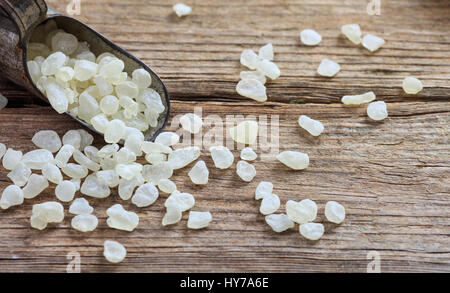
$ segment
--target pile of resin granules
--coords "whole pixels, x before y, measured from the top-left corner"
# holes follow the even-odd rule
[[[62,138],[53,130],[43,130],[36,133],[31,140],[37,149],[24,154],[20,151],[0,143],[0,157],[3,167],[9,171],[7,177],[14,183],[3,190],[0,200],[0,208],[7,209],[20,205],[27,199],[35,198],[51,185],[55,185],[55,200],[33,205],[30,217],[30,224],[33,229],[43,230],[49,225],[62,222],[67,215],[61,202],[70,203],[68,213],[73,215],[71,222],[72,228],[81,232],[92,232],[98,227],[98,220],[86,198],[76,197],[77,193],[87,197],[105,198],[110,196],[115,188],[121,200],[131,200],[137,209],[150,206],[158,199],[160,192],[170,194],[164,205],[166,209],[161,225],[166,226],[180,222],[183,212],[189,211],[187,227],[191,229],[204,229],[213,221],[213,215],[208,211],[195,211],[195,199],[192,194],[179,191],[171,178],[176,170],[190,166],[188,176],[194,184],[203,185],[208,183],[209,171],[204,161],[199,159],[202,150],[195,146],[176,148],[181,138],[174,132],[161,132],[153,142],[145,141],[143,132],[156,127],[162,113],[166,110],[159,94],[151,88],[152,81],[149,73],[142,68],[126,73],[124,62],[112,54],[106,53],[96,56],[89,49],[89,44],[58,28],[55,22],[49,21],[37,29],[41,37],[32,38],[28,53],[28,70],[34,82],[58,113],[68,112],[86,122],[103,135],[107,144],[99,149],[92,145],[94,137],[83,129],[67,131]],[[255,191],[255,199],[261,201],[259,210],[273,231],[281,232],[294,228],[298,223],[298,232],[308,240],[319,240],[325,232],[323,224],[314,222],[318,212],[317,204],[309,199],[286,202],[285,213],[277,213],[281,204],[280,198],[273,192],[274,186],[271,182],[265,181],[259,183]],[[275,80],[282,74],[275,63],[272,43],[260,48],[258,55],[249,49],[242,51],[240,62],[251,71],[242,71],[236,89],[240,95],[262,102],[267,100],[266,77]],[[121,204],[115,204],[107,209],[107,224],[110,228],[131,232],[139,226],[139,217],[135,212],[125,210]],[[344,105],[359,105],[368,103],[367,114],[372,120],[382,120],[388,117],[386,103],[377,100],[372,91],[363,94],[341,97]],[[354,23],[341,28],[342,33],[352,42],[374,52],[385,43],[383,39],[372,35],[362,36],[359,26]],[[253,161],[257,159],[257,153],[248,146],[241,150],[235,172],[243,182],[251,182],[257,174]],[[227,130],[235,142],[246,145],[254,145],[258,136],[258,122],[247,120]],[[293,170],[303,170],[309,166],[309,155],[292,149],[277,154],[276,159]],[[224,146],[213,146],[208,150],[216,169],[229,169],[236,159],[231,150]],[[108,240],[104,242],[104,255],[107,260],[114,263],[120,262],[126,257],[126,248],[116,241]],[[327,201],[323,213],[328,221],[339,225],[345,218],[345,208],[336,201]],[[188,112],[179,119],[180,125],[187,133],[196,134],[202,130],[203,118]],[[306,130],[308,135],[319,136],[326,129],[322,123],[302,114],[298,119],[299,126]],[[338,63],[324,58],[316,71],[321,76],[334,77],[341,69]],[[317,46],[322,38],[315,30],[307,29],[300,33],[301,42],[308,46]],[[422,83],[416,78],[406,77],[402,86],[406,93],[415,94],[422,90]],[[177,15],[188,15],[186,7],[176,7]],[[145,158],[146,164],[139,163],[141,157]]]

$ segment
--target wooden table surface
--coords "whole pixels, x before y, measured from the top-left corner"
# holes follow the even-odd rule
[[[165,194],[151,207],[137,209],[129,202],[121,202],[116,191],[106,200],[89,199],[99,219],[99,227],[93,233],[83,234],[70,228],[70,215],[60,224],[38,231],[30,228],[29,218],[33,204],[54,199],[54,185],[42,195],[19,206],[0,212],[0,272],[65,272],[70,251],[81,254],[81,272],[365,272],[374,250],[380,255],[381,272],[450,272],[450,33],[450,2],[446,0],[381,0],[381,16],[371,16],[366,11],[367,1],[311,0],[186,0],[193,8],[192,14],[182,19],[175,17],[171,7],[177,1],[157,0],[82,0],[82,15],[77,17],[142,59],[158,72],[168,87],[172,100],[172,117],[202,107],[203,115],[217,115],[224,120],[227,115],[279,115],[279,150],[300,150],[308,153],[311,159],[310,168],[299,172],[289,170],[273,158],[256,162],[257,176],[250,184],[238,179],[233,167],[228,170],[216,170],[204,149],[201,157],[210,168],[210,183],[203,187],[192,186],[187,175],[190,167],[177,171],[173,178],[180,190],[195,194],[197,210],[210,210],[214,219],[207,229],[196,231],[186,229],[187,212],[177,226],[161,227]],[[41,103],[21,88],[2,79],[0,91],[11,100],[9,107],[0,111],[0,141],[13,148],[27,151],[34,148],[30,140],[37,130],[52,129],[63,135],[67,130],[78,128],[78,124]],[[318,221],[324,223],[326,231],[321,241],[309,242],[300,236],[297,229],[279,234],[272,232],[259,212],[259,202],[254,200],[255,186],[262,180],[271,180],[282,202],[281,211],[287,200],[314,199],[319,205]],[[267,84],[268,99],[267,103],[257,103],[237,95],[235,89],[242,67],[239,62],[240,51],[247,48],[256,49],[270,41],[275,47],[275,61],[282,71],[281,78]],[[368,119],[364,107],[345,107],[339,102],[342,95],[363,93],[370,90],[388,104],[389,118],[379,124]],[[141,221],[137,229],[131,233],[111,229],[106,225],[105,209],[117,202],[138,213]],[[373,53],[352,44],[340,34],[340,25],[358,22],[363,31],[383,37],[387,41],[381,50]],[[118,265],[108,264],[102,254],[105,239],[116,239],[126,246],[129,255]],[[323,218],[324,204],[330,200],[340,201],[346,208],[348,216],[342,225],[332,225]],[[298,127],[297,119],[302,113],[324,122],[325,132],[318,138],[311,137]],[[321,59],[326,57],[341,63],[341,72],[332,79],[317,76],[316,69]],[[410,75],[420,78],[426,88],[416,96],[403,94],[401,86],[403,78]],[[299,33],[303,28],[314,28],[324,37],[318,47],[307,47],[300,44]],[[50,7],[63,11],[69,1],[47,1]],[[10,184],[5,170],[0,168],[0,190]],[[102,145],[101,138],[96,136],[96,145]]]

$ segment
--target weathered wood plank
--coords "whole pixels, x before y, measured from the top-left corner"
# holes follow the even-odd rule
[[[290,171],[272,158],[254,163],[258,173],[253,182],[246,184],[239,180],[232,168],[224,171],[215,169],[205,149],[201,155],[210,169],[210,183],[204,187],[193,186],[187,176],[188,168],[176,172],[174,180],[179,188],[196,196],[196,209],[212,211],[214,219],[209,228],[201,231],[186,230],[186,214],[179,225],[163,229],[160,224],[165,194],[151,207],[138,210],[142,223],[133,234],[107,228],[105,210],[119,200],[116,192],[106,200],[90,200],[100,221],[99,227],[94,233],[82,234],[70,228],[70,216],[61,224],[41,232],[28,228],[32,204],[55,198],[52,189],[19,207],[0,212],[0,266],[2,271],[41,271],[64,272],[68,262],[66,254],[74,250],[81,254],[82,272],[243,272],[247,271],[260,272],[366,272],[368,251],[376,250],[381,254],[381,270],[385,272],[450,272],[450,214],[449,210],[450,178],[450,95],[449,4],[446,0],[414,1],[382,1],[382,15],[370,16],[365,13],[366,1],[284,1],[268,0],[226,1],[210,0],[185,2],[194,6],[193,14],[183,19],[174,18],[170,3],[162,0],[146,1],[83,0],[79,18],[144,60],[162,76],[174,101],[172,117],[202,107],[203,115],[216,115],[222,119],[229,115],[278,115],[280,150],[294,149],[306,151],[311,157],[311,167],[301,172]],[[10,108],[0,111],[0,141],[12,147],[26,151],[33,149],[30,139],[37,130],[52,128],[60,134],[80,126],[63,115],[58,115],[15,85],[0,79],[0,91],[10,99]],[[257,182],[271,179],[283,203],[308,197],[317,201],[320,209],[318,221],[324,222],[327,231],[322,239],[315,243],[303,240],[295,230],[278,235],[270,231],[253,196]],[[242,68],[238,61],[243,47],[256,49],[270,40],[276,49],[275,60],[282,70],[281,79],[268,83],[269,103],[258,104],[238,96],[234,89]],[[387,101],[390,118],[380,124],[367,119],[364,107],[345,107],[338,102],[342,95],[359,93],[373,89],[379,99]],[[373,54],[352,45],[339,34],[340,25],[353,22],[359,23],[364,31],[379,35],[388,40],[384,48]],[[128,257],[119,265],[107,264],[102,255],[102,242],[107,239],[117,239],[127,247]],[[327,200],[338,200],[346,206],[348,215],[344,224],[336,226],[324,221],[323,208]],[[312,138],[299,128],[296,121],[299,114],[307,114],[324,122],[327,131],[318,138]],[[315,70],[323,57],[330,57],[341,63],[342,71],[332,80],[316,76]],[[401,89],[401,80],[410,73],[424,80],[425,90],[415,96],[406,96]],[[312,48],[299,45],[299,30],[312,26],[324,36],[320,46]],[[6,170],[0,169],[0,191],[9,184]],[[51,0],[48,5],[62,11],[67,3]],[[137,211],[129,202],[122,202],[126,208]],[[295,98],[307,104],[291,104]],[[95,143],[102,144],[98,135]]]

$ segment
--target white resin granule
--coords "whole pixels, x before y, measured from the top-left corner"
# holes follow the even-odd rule
[[[280,201],[279,197],[275,194],[267,194],[269,195],[265,195],[261,202],[260,209],[260,214],[261,212],[264,216],[265,215],[271,214],[277,211],[280,206]]]
[[[119,184],[120,179],[118,174],[114,171],[116,170],[102,170],[95,173],[99,181],[111,188],[117,187]]]
[[[165,107],[162,102],[160,94],[156,91],[152,89],[148,88],[141,91],[140,92],[137,101],[144,103],[146,107],[151,109],[157,113],[157,114],[162,113],[165,109]]]
[[[82,194],[90,196],[96,198],[105,198],[109,196],[111,192],[109,187],[94,174],[90,174],[92,175],[87,176],[82,185],[81,186],[80,191]]]
[[[68,180],[64,180],[56,186],[55,190],[55,194],[58,199],[63,202],[68,202],[72,201],[75,195],[76,189],[76,187],[72,182]]]
[[[131,81],[125,81],[116,85],[115,90],[117,97],[121,98],[124,97],[128,97],[132,99],[134,99],[138,96],[139,92],[139,89],[137,85]],[[124,106],[126,105],[121,105]]]
[[[267,44],[263,46],[259,49],[258,57],[262,59],[266,59],[270,61],[272,61],[274,58],[274,54],[273,45],[270,43]]]
[[[165,203],[165,207],[169,207],[173,205],[177,206],[182,212],[186,211],[190,209],[195,205],[195,201],[194,197],[190,194],[188,193],[182,193],[174,192],[167,198]]]
[[[142,185],[138,188],[137,189],[131,200],[133,204],[134,204],[138,207],[145,207],[149,206],[154,203],[157,199],[159,195],[159,193],[157,189],[154,185],[150,183],[145,183],[147,184]]]
[[[92,171],[96,171],[100,170],[100,165],[90,159],[80,151],[79,150],[75,150],[74,154],[73,152],[73,157],[74,161],[81,165],[86,167],[87,168]]]
[[[317,45],[321,42],[322,38],[320,34],[318,34],[315,30],[311,29],[304,29],[300,34],[300,38],[302,43],[309,46],[313,46]]]
[[[383,120],[388,116],[386,103],[383,101],[377,101],[369,104],[367,108],[367,114],[370,119],[378,121]]]
[[[208,183],[209,172],[204,161],[198,161],[189,172],[188,174],[191,180],[194,184],[199,184],[199,185]]]
[[[272,193],[273,189],[273,185],[271,182],[263,181],[258,184],[258,185],[255,192],[255,198],[256,200],[263,199],[265,196],[273,194]]]
[[[180,137],[177,133],[173,132],[162,132],[156,137],[155,142],[169,147],[179,143]]]
[[[176,169],[180,169],[188,165],[192,162],[196,160],[200,155],[200,150],[198,147],[194,146],[195,147],[185,147],[187,148],[178,149],[170,153],[168,157],[168,161],[173,169],[176,170]]]
[[[197,115],[192,113],[187,113],[180,118],[180,123],[183,129],[191,133],[195,134],[199,132],[201,130],[203,123],[202,119]]]
[[[103,253],[106,260],[112,263],[118,263],[124,260],[126,256],[127,251],[123,245],[116,241],[114,241],[108,240],[104,242],[104,251]]]
[[[71,222],[71,226],[76,230],[83,232],[90,232],[96,229],[98,224],[98,219],[96,216],[89,214],[83,214],[81,215],[77,215],[73,218]]]
[[[256,69],[260,60],[260,59],[253,50],[247,49],[241,53],[240,59],[240,63],[245,66],[252,70]]]
[[[80,179],[85,178],[88,174],[88,169],[84,166],[72,163],[68,163],[67,165],[62,168],[61,169],[62,172],[71,178]]]
[[[64,66],[60,68],[59,69],[55,76],[58,81],[67,82],[73,79],[75,72],[71,67],[67,66]]]
[[[72,145],[74,148],[79,150],[81,147],[81,135],[79,131],[75,130],[68,130],[63,136],[62,141],[63,145]]]
[[[39,204],[33,205],[32,210],[32,215],[30,219],[31,225],[34,229],[42,230],[46,228],[48,223],[61,223],[64,219],[64,207],[60,203],[51,201],[50,202],[46,202]]]
[[[307,154],[295,151],[284,151],[277,155],[277,159],[282,163],[291,168],[295,170],[301,170],[307,168],[309,164],[309,158]]]
[[[292,200],[287,201],[286,206],[286,213],[288,217],[292,220],[297,223],[302,224],[314,221],[317,215],[317,211],[318,209],[316,204],[313,200],[305,199],[299,202],[296,202]]]
[[[50,151],[43,149],[37,149],[39,150],[34,150],[27,153],[23,155],[22,160],[23,163],[32,169],[39,170],[41,170],[46,164],[51,163],[55,163],[55,161],[53,155]]]
[[[36,174],[32,174],[29,178],[27,183],[23,189],[24,198],[29,199],[33,198],[42,193],[45,189],[49,187],[49,183],[48,183],[47,179],[44,178],[44,176]]]
[[[46,149],[53,153],[57,152],[61,147],[62,143],[60,138],[56,132],[51,130],[43,130],[38,132],[33,136],[32,141],[37,147],[44,149]]]
[[[115,154],[115,158],[117,162],[117,163],[121,163],[126,164],[134,162],[137,158],[134,152],[125,147],[123,147]]]
[[[151,153],[150,153],[145,155],[145,158],[147,162],[153,165],[154,164],[161,163],[159,162],[167,161],[167,157],[165,154]]]
[[[146,153],[159,153],[170,154],[172,151],[173,150],[169,147],[165,145],[158,143],[154,142],[144,141],[141,145],[141,149]]]
[[[78,47],[78,39],[73,35],[68,33],[62,32],[57,32],[51,39],[51,47],[53,51],[60,51],[67,55],[70,55],[75,52],[75,51]]]
[[[240,77],[242,80],[249,79],[253,79],[257,80],[262,84],[264,85],[266,82],[267,81],[265,75],[260,72],[261,71],[241,71],[240,73]]]
[[[109,144],[104,146],[97,152],[96,156],[99,158],[108,158],[113,156],[119,149],[119,145],[117,144]]]
[[[100,133],[104,133],[109,123],[109,119],[104,115],[106,114],[98,114],[91,118],[90,122],[94,128],[96,130],[100,132]]]
[[[272,229],[272,230],[278,233],[285,231],[294,227],[294,222],[285,214],[272,214],[265,217],[266,224],[267,223]]]
[[[256,171],[255,167],[251,164],[245,161],[242,160],[237,163],[236,168],[237,175],[244,181],[249,182],[256,176]]]
[[[2,193],[0,200],[0,208],[4,209],[8,209],[12,206],[20,205],[23,203],[24,199],[24,195],[22,190],[18,186],[14,185],[10,185],[5,188]]]
[[[192,8],[189,6],[182,3],[178,3],[173,6],[173,9],[175,13],[178,17],[182,17],[188,15],[192,12]]]
[[[341,32],[353,43],[357,45],[361,43],[361,39],[362,33],[359,25],[357,24],[346,24],[341,27]]]
[[[238,142],[236,143],[248,144],[250,145],[256,142],[258,134],[258,128],[259,130],[258,123],[255,121],[248,120],[246,121],[240,122],[237,126],[230,128],[229,131],[230,135],[234,141]]]
[[[74,74],[75,78],[79,81],[85,81],[89,80],[95,76],[97,74],[98,70],[98,64],[95,63],[87,60],[77,60],[75,63],[74,70]]]
[[[72,145],[68,144],[65,145],[61,147],[61,148],[58,152],[55,157],[55,161],[56,165],[60,168],[62,168],[66,166],[69,160],[72,156],[75,150],[75,149]]]
[[[340,70],[340,65],[336,62],[326,58],[322,60],[317,70],[317,73],[322,76],[328,77],[332,77],[337,74]]]
[[[23,157],[23,155],[21,151],[17,151],[13,149],[10,148],[9,147],[3,156],[2,163],[4,168],[8,170],[13,170],[21,161]]]
[[[343,206],[337,202],[333,201],[328,201],[325,206],[325,215],[328,221],[332,222],[333,223],[339,224],[343,222],[346,214],[344,206]]]
[[[69,208],[69,213],[77,215],[90,214],[94,211],[93,207],[89,205],[89,203],[86,199],[82,198],[76,198],[72,203]]]
[[[176,184],[174,182],[169,179],[161,179],[158,184],[158,187],[162,192],[170,194],[177,190]]]
[[[301,115],[298,120],[299,125],[304,129],[314,136],[318,136],[323,132],[324,128],[323,124],[319,121],[312,119],[309,117],[305,115]]]
[[[234,155],[233,154],[227,147],[223,146],[213,146],[209,148],[211,155],[211,156],[214,163],[217,168],[222,169],[226,169],[230,167],[233,163],[234,159]]]
[[[266,88],[263,83],[256,79],[247,78],[249,79],[244,79],[238,82],[236,86],[236,90],[239,95],[252,99],[259,102],[265,102],[267,99]]]
[[[59,168],[53,164],[47,163],[42,169],[42,175],[49,181],[55,184],[58,184],[62,182],[63,181],[63,177]]]
[[[30,168],[25,165],[24,163],[20,162],[12,171],[7,174],[7,177],[16,185],[20,187],[24,186],[27,182],[32,173]]]
[[[132,163],[134,164],[117,164],[115,167],[115,172],[122,178],[127,179],[125,180],[130,180],[136,177],[141,173],[143,169],[143,165],[136,163]]]
[[[139,89],[145,89],[147,88],[151,85],[152,81],[151,74],[144,69],[140,68],[141,69],[137,69],[132,72],[132,81],[137,85]]]
[[[118,112],[120,106],[119,103],[119,99],[117,99],[117,97],[111,95],[107,95],[102,98],[99,105],[102,112],[107,115],[112,115]]]
[[[154,184],[158,184],[160,180],[164,179],[168,179],[172,176],[173,172],[173,168],[169,162],[160,162],[153,165],[146,165],[144,166],[142,174],[146,181],[150,182]]]
[[[350,105],[358,105],[371,102],[376,99],[374,92],[370,91],[363,94],[357,95],[347,95],[342,97],[341,101],[343,104]]]
[[[212,220],[212,216],[210,212],[206,212],[190,211],[187,226],[190,229],[199,229],[206,228]]]
[[[175,224],[179,222],[181,220],[182,216],[182,212],[178,205],[170,205],[166,207],[166,212],[162,220],[162,225],[165,226]]]
[[[407,77],[403,79],[402,86],[405,93],[410,94],[416,94],[422,90],[423,89],[423,85],[421,81],[418,79],[414,77]]]
[[[300,225],[299,230],[300,234],[304,237],[309,240],[315,241],[319,239],[323,236],[324,232],[324,228],[323,224],[317,223],[306,223]]]
[[[47,83],[46,91],[46,95],[52,107],[60,114],[64,113],[68,110],[69,102],[65,89],[58,83],[56,81],[54,82],[49,79]]]
[[[373,52],[377,50],[382,47],[385,43],[385,40],[379,37],[369,34],[368,34],[364,36],[362,40],[362,45],[367,49],[372,52]]]
[[[126,211],[121,204],[115,204],[106,211],[108,216],[107,223],[108,226],[115,229],[128,231],[131,232],[136,228],[139,223],[139,218],[137,214],[133,212]]]
[[[258,63],[257,68],[258,70],[266,76],[273,80],[277,79],[280,75],[281,73],[277,65],[269,60],[263,59],[262,61]]]
[[[122,178],[119,180],[118,191],[119,197],[123,200],[127,200],[131,198],[136,187],[141,185],[144,184],[145,180],[140,176],[129,180]]]
[[[116,119],[115,119],[111,121],[110,121],[106,128],[104,135],[104,138],[107,143],[117,143],[125,136],[126,132],[126,126],[124,122],[120,120]]]
[[[51,75],[55,75],[62,66],[66,63],[67,59],[66,55],[64,53],[60,52],[55,52],[46,58],[44,62],[42,63],[41,68],[41,72],[42,74],[47,76]]]
[[[77,129],[77,130],[81,137],[80,148],[80,150],[84,150],[94,142],[94,137],[90,133],[83,129]]]
[[[241,149],[240,158],[243,160],[252,161],[256,159],[257,158],[257,154],[253,151],[253,149],[249,147],[248,147]]]
[[[125,142],[124,147],[125,147],[131,151],[137,156],[141,156],[142,154],[142,149],[141,151],[142,144],[144,141],[144,135],[138,130],[134,128],[127,128],[127,137],[125,138]],[[130,133],[131,129],[136,130]]]

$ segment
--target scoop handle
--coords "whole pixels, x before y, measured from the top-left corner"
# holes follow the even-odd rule
[[[26,37],[29,30],[37,21],[45,16],[47,12],[47,6],[44,0],[0,0],[0,8],[4,14],[10,18],[17,26],[22,44]]]

